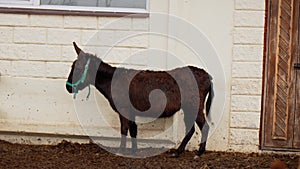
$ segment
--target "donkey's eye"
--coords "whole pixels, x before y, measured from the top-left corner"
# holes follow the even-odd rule
[[[75,67],[74,72],[76,74],[80,73],[84,70],[78,67]]]
[[[75,64],[75,69],[81,69],[79,70],[84,69],[84,65],[83,65],[78,62],[76,63]]]

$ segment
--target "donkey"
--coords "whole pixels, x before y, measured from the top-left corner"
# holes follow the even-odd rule
[[[132,145],[131,151],[134,152],[137,150],[137,125],[135,121],[136,116],[156,117],[161,118],[173,116],[177,112],[182,109],[184,113],[184,120],[186,128],[186,134],[180,145],[175,151],[174,156],[178,157],[184,150],[188,142],[195,131],[194,124],[196,123],[200,129],[202,134],[201,143],[197,155],[200,156],[205,152],[206,142],[208,136],[209,126],[206,121],[204,110],[204,106],[206,106],[206,117],[209,113],[212,101],[214,95],[211,76],[205,70],[190,66],[182,67],[167,71],[161,71],[139,70],[113,67],[96,56],[85,52],[80,49],[74,41],[73,43],[74,47],[78,57],[72,64],[72,68],[66,83],[66,88],[69,93],[74,93],[74,98],[80,89],[81,90],[92,85],[108,100],[113,110],[119,114],[119,118],[121,125],[121,137],[120,150],[124,150],[126,146],[126,139],[129,129]],[[155,98],[151,98],[154,92],[156,93]]]

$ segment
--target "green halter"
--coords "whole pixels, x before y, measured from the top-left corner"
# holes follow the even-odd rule
[[[85,66],[84,72],[83,73],[80,79],[75,83],[71,83],[67,81],[66,84],[67,85],[73,88],[74,89],[74,93],[73,98],[76,99],[76,96],[78,92],[78,88],[77,88],[80,83],[84,83],[86,79],[88,68],[89,68],[90,58],[89,58]],[[88,85],[89,91],[87,96],[87,100],[89,98],[90,94],[90,85]]]

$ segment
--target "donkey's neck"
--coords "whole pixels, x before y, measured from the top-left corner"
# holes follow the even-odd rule
[[[116,69],[117,68],[110,65],[109,64],[102,61],[101,62],[98,68],[97,73],[97,79],[99,75],[99,77],[108,77],[110,77],[108,78],[112,77]]]
[[[111,83],[114,73],[116,69],[117,68],[110,65],[109,64],[104,62],[99,59],[100,60],[99,65],[96,76],[95,82],[95,86],[107,99],[111,99]]]

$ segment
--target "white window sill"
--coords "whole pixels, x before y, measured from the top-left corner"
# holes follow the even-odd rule
[[[16,13],[37,14],[59,15],[69,15],[100,16],[115,16],[120,17],[124,16],[137,17],[148,17],[149,15],[149,11],[145,9],[129,8],[116,8],[94,7],[87,7],[65,6],[47,5],[35,6],[29,5],[7,4],[0,4],[0,13]]]

